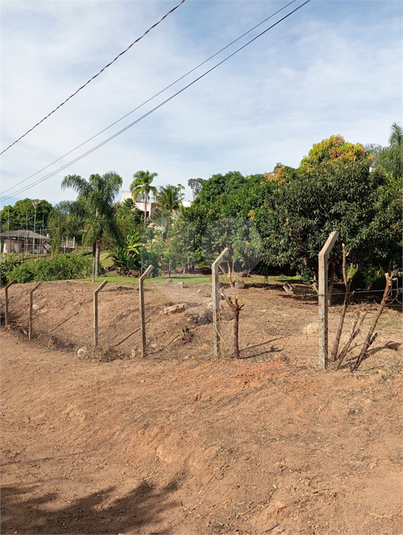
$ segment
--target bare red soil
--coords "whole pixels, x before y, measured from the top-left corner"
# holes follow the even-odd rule
[[[35,293],[34,341],[26,341],[29,285],[16,285],[10,288],[11,329],[3,329],[1,354],[2,507],[1,511],[2,533],[55,534],[290,534],[396,535],[402,533],[402,416],[401,351],[392,348],[401,342],[401,312],[388,308],[381,317],[377,339],[358,371],[352,374],[347,366],[358,352],[376,306],[366,305],[370,310],[362,333],[341,371],[317,369],[318,342],[316,333],[307,334],[318,316],[315,299],[286,295],[282,290],[251,288],[238,291],[240,303],[246,303],[241,313],[241,360],[231,360],[231,311],[223,309],[223,359],[212,359],[212,323],[198,324],[207,309],[209,288],[182,288],[174,283],[158,286],[146,283],[148,358],[139,358],[138,291],[109,285],[100,294],[100,349],[92,355],[92,293],[97,286],[89,283],[65,282],[42,284]],[[186,311],[171,315],[161,313],[166,304],[187,303]],[[330,308],[330,343],[338,321],[339,307]],[[357,309],[365,305],[355,305],[348,316],[348,328]]]

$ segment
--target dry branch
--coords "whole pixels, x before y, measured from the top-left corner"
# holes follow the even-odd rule
[[[239,359],[239,315],[240,311],[245,305],[238,305],[238,294],[234,299],[234,303],[230,297],[221,292],[221,295],[225,300],[233,312],[234,322],[234,357]]]
[[[331,355],[331,361],[337,361],[338,350],[343,329],[344,322],[347,310],[352,294],[350,294],[351,280],[352,279],[347,277],[346,262],[348,254],[346,250],[344,242],[342,245],[343,253],[343,262],[342,266],[343,274],[343,278],[345,289],[345,295],[341,314],[338,328]]]
[[[374,341],[377,335],[374,332],[379,319],[383,311],[387,301],[390,292],[392,287],[392,278],[387,272],[385,275],[386,281],[386,285],[383,297],[378,309],[377,313],[372,323],[367,335],[361,351],[357,359],[355,364],[352,368],[352,371],[356,371],[364,359],[367,353],[370,346]]]
[[[350,348],[351,344],[358,335],[360,333],[361,327],[366,315],[366,311],[362,316],[360,312],[356,318],[352,328],[350,334],[349,338],[342,350],[338,356],[339,363],[338,364],[337,369],[341,369],[340,368]]]

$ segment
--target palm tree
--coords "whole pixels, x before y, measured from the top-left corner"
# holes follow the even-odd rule
[[[391,178],[396,183],[401,183],[401,179],[403,172],[403,131],[401,126],[396,123],[394,123],[391,128],[391,134],[389,140],[389,146],[381,149],[376,156],[375,166],[385,171],[389,178]]]
[[[147,222],[147,206],[149,195],[151,192],[155,197],[157,193],[157,188],[151,185],[153,179],[159,174],[155,173],[151,173],[148,171],[137,171],[133,176],[134,179],[130,186],[130,191],[135,201],[139,193],[144,199],[144,228],[146,228]]]
[[[88,181],[77,175],[69,175],[64,178],[61,185],[63,189],[67,188],[71,188],[78,192],[78,198],[71,206],[67,230],[71,232],[83,227],[86,231],[86,240],[93,243],[93,266],[92,281],[99,276],[100,255],[102,234],[106,231],[120,244],[121,238],[119,229],[116,223],[114,207],[114,200],[123,182],[121,177],[117,174],[113,172],[109,172],[103,175],[94,174],[89,177]]]
[[[155,206],[162,211],[168,211],[172,213],[178,211],[182,204],[184,194],[180,192],[185,188],[179,184],[176,186],[169,185],[160,187],[160,190],[157,195]]]
[[[175,186],[170,185],[162,186],[157,194],[155,203],[154,204],[157,209],[157,214],[152,219],[160,226],[165,228],[165,230],[170,230],[174,214],[179,211],[182,205],[183,195],[182,191],[185,188],[179,184]]]

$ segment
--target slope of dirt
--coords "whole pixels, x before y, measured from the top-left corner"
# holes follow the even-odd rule
[[[95,287],[84,283],[45,284],[37,290],[34,326],[36,339],[30,344],[19,330],[26,330],[25,302],[29,285],[12,287],[14,301],[9,305],[16,331],[3,329],[1,353],[2,419],[2,533],[128,534],[299,534],[394,535],[402,533],[402,429],[401,352],[390,349],[386,342],[400,342],[400,314],[389,309],[381,319],[380,333],[371,354],[354,375],[346,369],[325,372],[315,368],[317,357],[317,334],[304,335],[304,328],[316,319],[316,305],[310,301],[286,298],[280,293],[258,289],[240,290],[240,301],[246,304],[242,313],[241,360],[211,360],[211,324],[195,325],[182,314],[159,314],[167,303],[188,302],[188,308],[207,308],[206,297],[196,290],[181,288],[158,290],[152,286],[147,293],[149,358],[129,358],[103,362],[98,359],[78,359],[73,351],[55,350],[55,344],[75,349],[91,342],[91,294]],[[135,291],[110,287],[110,292],[100,293],[103,344],[125,338],[133,329],[138,295]],[[229,352],[231,323],[223,314],[223,349]],[[139,339],[134,335],[122,344],[125,353],[137,355]],[[337,308],[331,311],[330,326],[337,325]],[[57,338],[49,331],[59,324]],[[184,335],[169,343],[179,332]]]

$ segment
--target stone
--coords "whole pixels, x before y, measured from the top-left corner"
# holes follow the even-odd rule
[[[303,328],[303,334],[308,335],[314,334],[318,333],[319,329],[319,325],[318,322],[314,322],[307,325]]]
[[[178,313],[182,312],[186,310],[187,306],[185,303],[181,303],[183,304],[178,304],[171,306],[165,307],[163,311],[164,314],[171,314]]]
[[[87,347],[82,347],[77,350],[77,357],[81,359],[87,358],[88,354],[88,350]]]
[[[205,309],[201,311],[194,310],[196,311],[194,311],[188,312],[187,315],[186,319],[191,322],[195,325],[203,325],[212,323],[213,319],[212,312],[213,311],[209,309]]]
[[[202,288],[204,287],[197,289],[197,293],[204,297],[211,297],[211,291],[210,291],[206,288]]]

